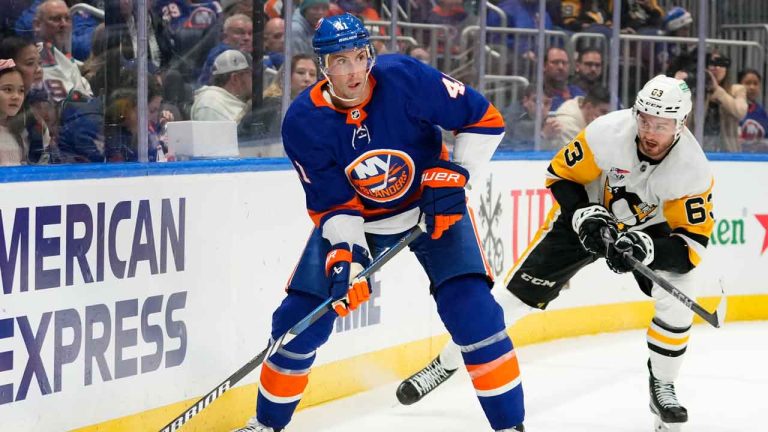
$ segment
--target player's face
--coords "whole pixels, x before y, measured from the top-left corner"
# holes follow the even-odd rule
[[[18,113],[21,108],[25,96],[24,85],[21,73],[15,71],[13,72],[8,72],[0,76],[0,119],[7,117],[14,116]]]
[[[367,94],[367,75],[369,72],[371,64],[367,49],[358,49],[330,55],[327,60],[327,67],[326,72],[336,94],[341,98],[355,100],[344,104],[351,106],[361,103]]]
[[[641,153],[650,158],[656,160],[660,160],[666,155],[673,143],[675,134],[676,122],[674,119],[656,117],[645,113],[639,113],[637,120],[639,142],[638,146]]]

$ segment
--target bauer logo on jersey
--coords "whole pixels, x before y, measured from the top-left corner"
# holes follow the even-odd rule
[[[355,189],[362,197],[378,202],[387,202],[399,199],[406,194],[413,182],[415,174],[414,162],[408,154],[397,150],[381,149],[367,152],[360,156],[346,167],[345,171],[350,182]]]

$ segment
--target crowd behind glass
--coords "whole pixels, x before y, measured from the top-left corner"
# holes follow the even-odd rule
[[[500,151],[556,150],[597,117],[621,106],[631,106],[633,94],[652,74],[663,73],[685,80],[695,92],[703,91],[703,146],[707,152],[768,152],[768,116],[763,106],[765,61],[759,41],[739,44],[717,39],[725,2],[713,2],[707,13],[719,17],[706,24],[707,43],[703,89],[696,87],[698,51],[696,12],[681,7],[682,1],[622,0],[617,27],[622,39],[618,88],[609,86],[610,42],[614,37],[613,0],[543,0],[545,13],[541,23],[539,0],[498,0],[483,4],[475,0],[300,0],[288,5],[280,1],[229,0],[192,2],[187,0],[0,0],[0,164],[4,166],[142,161],[163,162],[178,159],[167,141],[167,123],[184,120],[236,122],[240,157],[281,157],[280,130],[284,104],[322,78],[311,45],[315,24],[324,16],[348,12],[364,19],[375,41],[377,56],[396,52],[416,58],[483,91],[504,115],[507,132]],[[544,46],[539,47],[536,29],[541,25],[547,30]],[[768,6],[757,2],[752,17],[767,13]],[[146,82],[146,103],[138,89]],[[696,118],[689,118],[689,129],[694,130]],[[146,134],[138,125],[147,124]]]

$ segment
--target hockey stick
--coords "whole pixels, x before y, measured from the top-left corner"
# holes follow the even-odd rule
[[[289,335],[297,335],[326,313],[331,310],[330,306],[333,301],[332,297],[328,298],[316,308],[275,341],[271,341],[265,349],[196,402],[190,407],[162,428],[159,432],[172,432],[176,431],[213,402],[256,368],[272,353],[290,340]],[[359,273],[357,277],[369,277],[424,232],[422,225],[417,225],[409,231],[391,247],[385,250],[371,262],[369,266]]]
[[[684,305],[698,315],[708,323],[719,329],[724,323],[727,306],[727,298],[721,281],[720,285],[721,291],[721,298],[718,307],[714,313],[710,313],[699,304],[677,288],[668,281],[641,262],[628,252],[624,252],[624,256],[633,268],[644,276],[660,286]],[[606,229],[603,229],[602,236],[607,248],[612,247],[614,241]]]
[[[631,255],[625,255],[626,258],[634,268],[637,271],[660,286],[684,305],[698,315],[708,323],[719,329],[724,323],[727,306],[727,299],[721,282],[721,298],[718,306],[715,312],[710,313],[699,304],[644,264]]]

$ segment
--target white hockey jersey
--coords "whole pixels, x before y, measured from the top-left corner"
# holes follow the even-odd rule
[[[712,209],[712,194],[713,178],[710,167],[701,147],[688,129],[684,128],[679,140],[662,161],[653,161],[639,154],[637,147],[637,124],[630,108],[602,116],[591,123],[554,156],[547,173],[547,187],[560,180],[568,180],[585,185],[590,201],[602,204],[614,215],[624,230],[642,229],[666,221],[672,230],[672,235],[678,235],[688,244],[689,260],[695,266],[699,264],[714,225]]]

